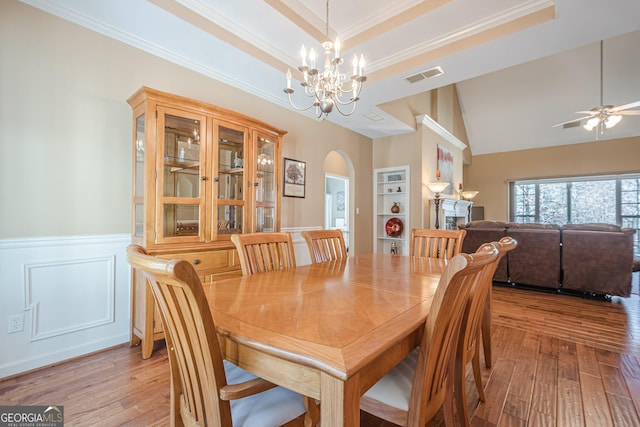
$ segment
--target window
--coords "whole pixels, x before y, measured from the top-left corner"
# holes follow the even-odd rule
[[[640,175],[628,175],[540,180],[516,181],[510,182],[510,220],[514,222],[531,223],[553,223],[562,225],[568,223],[599,223],[616,224],[624,228],[632,228],[636,230],[634,237],[634,253],[640,253]]]

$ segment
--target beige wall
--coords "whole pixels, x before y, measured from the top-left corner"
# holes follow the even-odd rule
[[[307,162],[306,199],[283,198],[282,227],[318,226],[323,224],[323,161],[330,151],[339,150],[352,160],[355,170],[355,206],[366,214],[372,210],[372,140],[325,121],[316,121],[129,46],[12,0],[2,0],[0,6],[0,156],[0,238],[128,233],[130,229],[131,177],[131,111],[125,100],[142,85],[197,99],[252,116],[288,131],[284,138],[283,156]],[[356,217],[355,232],[357,252],[371,251],[372,229],[371,214]]]
[[[464,167],[465,189],[481,191],[474,200],[475,205],[484,206],[485,219],[504,221],[508,220],[508,181],[518,179],[544,178],[640,172],[640,138],[637,137],[606,141],[600,141],[549,148],[544,148],[486,155],[474,156],[470,165]]]

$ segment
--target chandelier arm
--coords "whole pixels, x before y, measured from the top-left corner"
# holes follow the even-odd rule
[[[300,111],[304,111],[308,110],[314,106],[318,106],[317,105],[316,101],[307,107],[298,107],[293,101],[290,94],[294,92],[288,92],[288,99],[291,106],[295,109]]]
[[[359,97],[362,87],[362,85],[358,85],[358,87],[356,95],[351,97],[348,101],[344,101],[337,95],[334,97],[336,102],[336,104],[344,105],[348,105],[352,103],[356,103],[359,99]],[[341,93],[343,94],[347,94],[352,93],[352,89],[351,91],[345,91]]]
[[[351,104],[355,104],[360,99],[358,98],[350,98],[346,101],[341,100],[339,97],[335,96],[334,99],[335,105],[341,105],[346,106]]]
[[[341,114],[345,116],[349,116],[353,114],[355,112],[357,104],[357,102],[350,103],[353,107],[351,111],[347,113],[344,112],[340,107],[340,105],[350,105],[347,103],[348,104],[344,104],[336,103],[334,104],[336,108],[340,113]]]

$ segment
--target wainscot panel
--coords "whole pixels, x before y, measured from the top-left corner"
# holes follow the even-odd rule
[[[130,241],[130,235],[116,235],[38,238],[0,240],[0,339],[3,343],[0,353],[0,378],[6,377],[127,342],[130,336],[130,269],[125,256],[125,250]]]

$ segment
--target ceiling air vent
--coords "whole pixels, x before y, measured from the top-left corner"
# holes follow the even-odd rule
[[[438,76],[443,74],[443,69],[439,66],[429,69],[420,72],[407,77],[406,76],[406,80],[411,83],[415,83],[422,80]]]
[[[364,114],[364,118],[365,117],[372,121],[380,121],[384,119],[384,117],[379,114],[375,112],[370,112],[366,114]]]

